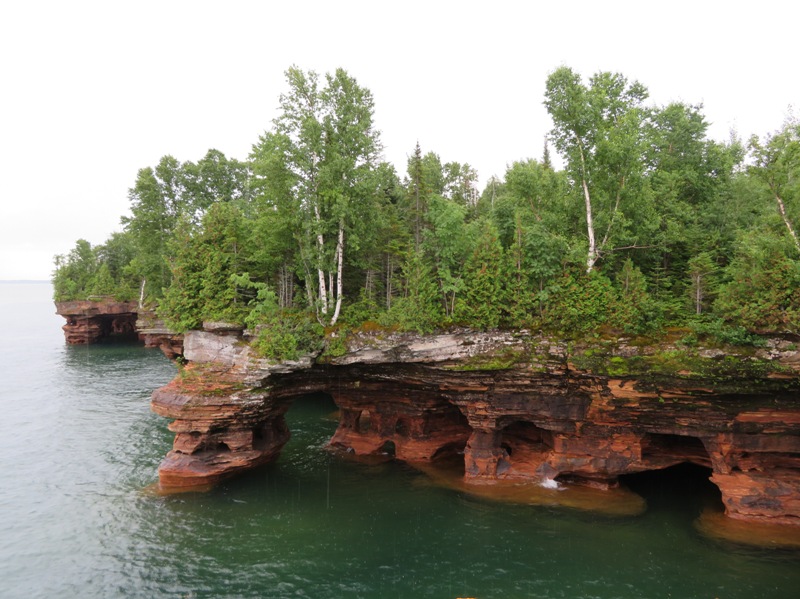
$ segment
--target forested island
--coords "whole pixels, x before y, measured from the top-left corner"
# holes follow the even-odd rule
[[[599,73],[586,80],[566,66],[548,76],[544,101],[554,125],[537,158],[516,161],[479,191],[477,172],[467,163],[447,162],[416,144],[402,175],[382,158],[372,95],[343,69],[324,76],[291,67],[277,117],[243,162],[212,150],[195,163],[164,156],[156,166],[141,169],[130,192],[131,214],[122,218],[123,230],[96,247],[83,240],[55,262],[54,298],[75,342],[136,329],[182,363],[177,378],[152,394],[152,410],[173,420],[174,444],[158,470],[162,489],[191,490],[276,459],[290,435],[284,416],[294,399],[320,392],[336,402],[339,424],[327,447],[348,456],[389,457],[424,466],[455,458],[464,484],[496,488],[508,481],[548,486],[579,485],[614,493],[624,476],[688,463],[700,468],[720,491],[720,512],[740,521],[792,529],[791,545],[800,546],[800,350],[800,243],[795,232],[800,213],[800,124],[790,119],[776,132],[743,142],[734,136],[725,144],[708,138],[702,107],[680,103],[650,107],[646,87],[619,74]]]

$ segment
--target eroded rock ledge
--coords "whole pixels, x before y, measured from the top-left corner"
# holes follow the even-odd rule
[[[417,463],[463,453],[465,480],[475,484],[491,484],[501,480],[540,482],[552,479],[604,488],[616,486],[621,475],[690,462],[711,468],[711,481],[719,487],[728,517],[800,526],[800,411],[797,354],[792,344],[778,340],[756,355],[732,355],[723,351],[637,346],[623,339],[578,348],[524,332],[474,333],[467,331],[435,336],[395,335],[365,335],[348,340],[348,353],[336,358],[306,358],[294,363],[271,364],[253,357],[240,329],[218,326],[186,334],[184,352],[188,365],[176,379],[153,394],[152,409],[172,421],[175,444],[159,468],[160,483],[165,488],[182,489],[211,484],[240,471],[275,459],[290,435],[283,417],[294,398],[316,392],[328,393],[340,409],[340,423],[328,447],[358,455],[393,453],[396,458]]]
[[[55,302],[56,312],[67,320],[63,328],[66,342],[71,345],[80,345],[93,344],[107,338],[120,338],[137,339],[143,342],[146,347],[159,347],[167,357],[173,359],[182,354],[183,336],[170,331],[152,312],[142,309],[137,302],[122,302],[107,298],[105,299]]]
[[[137,302],[120,302],[107,299],[96,301],[84,300],[80,301],[56,302],[56,313],[66,318],[66,323],[62,328],[65,334],[65,339],[68,344],[91,344],[108,337],[135,336],[137,313]]]

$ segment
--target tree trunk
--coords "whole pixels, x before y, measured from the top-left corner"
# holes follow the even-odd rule
[[[388,311],[391,307],[391,303],[393,290],[393,265],[392,258],[391,254],[387,254],[386,279],[385,307]]]
[[[376,272],[375,269],[369,268],[366,271],[365,275],[364,296],[369,300],[373,300],[374,296],[375,282],[375,276]]]
[[[144,277],[141,282],[138,306],[139,309],[143,309],[144,292],[146,283],[146,279]]]
[[[695,284],[696,288],[695,292],[696,314],[700,315],[702,311],[702,300],[703,296],[702,289],[702,275],[698,274],[695,277]]]
[[[334,313],[330,323],[331,326],[335,324],[338,319],[340,312],[343,294],[342,292],[343,282],[343,261],[344,239],[344,223],[340,221],[336,252],[337,264],[337,270],[336,303]]]
[[[587,274],[591,273],[598,258],[596,244],[592,214],[592,209],[590,196],[587,184],[585,178],[582,181],[585,199],[587,222],[587,230],[589,245],[587,256]]]
[[[328,307],[328,292],[325,281],[325,274],[322,265],[324,254],[324,237],[320,231],[317,235],[317,266],[319,286],[319,300],[321,304],[320,310],[323,315],[327,315]],[[319,206],[315,205],[314,209],[317,227],[321,227],[321,218],[319,210]]]
[[[291,308],[293,304],[294,288],[294,281],[293,274],[287,263],[284,262],[281,266],[278,274],[279,298],[279,304],[281,308]]]
[[[784,203],[782,199],[778,193],[774,191],[775,198],[778,205],[778,208],[782,218],[797,249],[800,253],[800,241],[787,215]]]
[[[584,194],[587,223],[587,233],[589,242],[589,246],[587,256],[587,274],[591,273],[598,258],[592,212],[592,208],[590,195],[586,178],[586,168],[582,145],[579,139],[579,147],[581,163],[581,181]]]

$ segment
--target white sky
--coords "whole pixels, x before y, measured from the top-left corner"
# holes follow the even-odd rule
[[[386,157],[402,176],[416,141],[446,161],[468,162],[478,170],[482,183],[515,160],[541,156],[544,136],[551,124],[542,103],[546,75],[560,65],[569,65],[587,77],[600,70],[617,71],[646,85],[656,105],[676,100],[703,104],[712,139],[727,140],[732,128],[743,138],[776,130],[800,97],[798,29],[800,6],[791,1],[723,2],[698,0],[533,2],[495,0],[448,2],[407,0],[403,2],[311,1],[66,1],[8,0],[0,4],[0,279],[48,279],[55,254],[69,252],[78,238],[102,244],[128,210],[128,192],[139,168],[155,165],[164,154],[196,162],[210,147],[244,160],[260,134],[270,128],[284,84],[284,71],[291,65],[324,73],[341,66],[373,92]]]

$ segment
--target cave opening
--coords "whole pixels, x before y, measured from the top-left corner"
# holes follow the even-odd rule
[[[537,451],[542,451],[552,449],[553,442],[552,437],[552,432],[542,428],[531,422],[519,420],[511,422],[502,429],[501,446],[511,455],[515,449],[523,447]]]
[[[709,467],[687,461],[661,469],[647,470],[639,473],[623,475],[619,477],[621,483],[644,498],[651,509],[686,512],[694,516],[704,509],[709,508],[720,511],[723,507],[720,489],[709,480],[713,470]]]
[[[137,314],[133,313],[123,313],[119,314],[101,315],[96,317],[98,323],[100,327],[98,341],[102,343],[130,343],[139,341],[138,334],[136,328]]]
[[[371,428],[371,415],[369,410],[363,409],[359,414],[356,420],[356,424],[355,429],[358,433],[363,434],[369,433]]]
[[[396,454],[396,446],[394,442],[390,440],[386,440],[379,449],[379,453],[393,458]]]
[[[439,447],[433,455],[431,459],[438,462],[453,462],[459,464],[463,472],[464,458],[465,442],[451,442]]]

